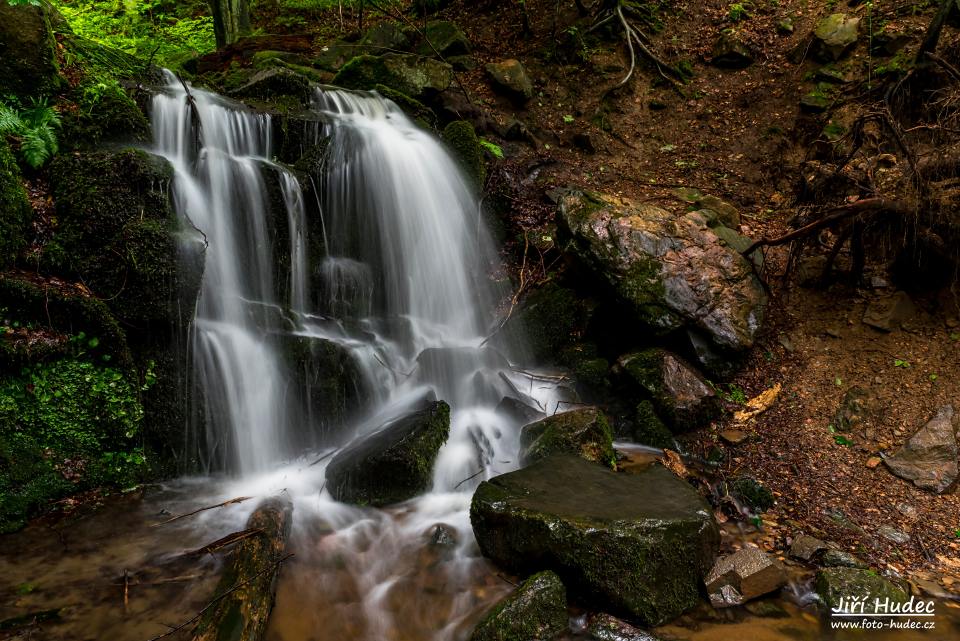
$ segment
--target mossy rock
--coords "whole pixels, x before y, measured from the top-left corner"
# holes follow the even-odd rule
[[[433,401],[425,408],[391,422],[370,435],[360,437],[338,453],[329,464],[326,470],[327,487],[336,500],[355,504],[382,507],[410,499],[429,489],[434,462],[438,452],[449,436],[450,407],[444,401]]]
[[[272,66],[258,71],[248,78],[245,83],[230,91],[231,96],[239,98],[250,98],[270,102],[276,102],[284,98],[288,98],[298,105],[308,105],[311,99],[312,91],[309,80],[303,75],[286,67]]]
[[[472,124],[466,121],[459,120],[449,123],[444,129],[442,135],[444,140],[452,150],[461,167],[468,177],[473,188],[478,190],[483,186],[486,176],[486,168],[484,162],[483,152],[478,138]]]
[[[452,68],[446,63],[411,54],[387,54],[382,56],[362,55],[355,57],[341,68],[333,80],[333,84],[348,89],[370,90],[379,85],[386,86],[417,99],[434,95],[445,90],[451,85],[453,78]]]
[[[675,618],[698,603],[702,580],[712,565],[719,545],[719,530],[705,501],[689,485],[658,464],[636,474],[619,474],[570,454],[555,454],[519,471],[493,478],[479,485],[471,502],[471,522],[482,553],[503,568],[519,574],[549,569],[559,574],[570,593],[587,604],[627,615],[647,625],[657,625]]]
[[[4,1],[0,6],[0,61],[0,95],[14,95],[21,98],[53,95],[59,91],[64,84],[59,74],[52,20],[62,20],[50,4],[43,3],[39,6],[24,3],[14,6]]]
[[[100,297],[106,300],[118,318],[135,326],[155,321],[182,322],[181,309],[192,309],[199,288],[199,273],[182,273],[179,268],[177,235],[180,227],[169,201],[168,186],[172,180],[172,169],[166,160],[140,150],[126,150],[115,153],[66,154],[55,160],[51,172],[59,225],[54,238],[44,249],[43,263],[49,268],[77,275]]]
[[[730,492],[747,507],[754,512],[763,512],[773,507],[775,503],[775,498],[772,491],[752,476],[743,474],[735,478],[730,485]]]
[[[676,355],[658,347],[623,355],[618,361],[617,366],[640,394],[650,400],[657,413],[677,432],[701,427],[718,416],[722,408],[720,401],[713,389],[692,366]]]
[[[98,149],[104,142],[145,143],[150,142],[150,125],[145,115],[138,105],[116,81],[105,81],[96,77],[87,80],[75,90],[74,96],[78,109],[66,112],[63,118],[62,133],[62,152],[80,149]]]
[[[575,337],[583,334],[593,314],[593,307],[573,290],[551,281],[528,294],[505,327],[506,330],[522,336],[521,343],[529,350],[534,361],[543,362],[552,362],[575,342]]]
[[[6,267],[14,263],[27,243],[26,236],[33,213],[20,177],[19,167],[5,139],[0,138],[0,267]]]
[[[903,589],[891,581],[879,576],[874,570],[846,567],[835,567],[818,570],[813,587],[822,600],[825,607],[831,609],[840,607],[842,600],[847,600],[853,597],[864,597],[864,619],[875,613],[873,608],[878,599],[882,604],[888,599],[890,604],[907,602],[909,596]]]
[[[617,467],[613,446],[611,429],[602,411],[594,407],[588,407],[557,414],[525,426],[521,432],[520,439],[521,451],[520,455],[522,464],[529,464],[555,453],[569,453],[612,468]]]
[[[386,53],[394,53],[408,50],[411,44],[408,35],[402,26],[394,22],[383,22],[365,31],[358,44],[364,48],[364,52],[373,55],[382,55]]]
[[[638,403],[635,414],[634,425],[630,435],[635,442],[649,446],[663,449],[668,448],[672,449],[676,447],[673,434],[656,413],[653,403],[647,399]]]
[[[438,120],[434,111],[419,101],[403,93],[390,88],[383,84],[379,84],[374,87],[375,91],[385,98],[393,102],[412,119],[425,129],[436,130],[438,125]]]
[[[470,637],[470,641],[547,641],[567,630],[566,590],[560,578],[554,572],[544,571],[530,576],[513,592],[501,601],[481,620]]]
[[[444,58],[470,54],[473,48],[471,42],[454,22],[442,20],[435,20],[427,23],[423,31],[425,41],[418,46],[417,53],[426,56],[434,56],[438,54]]]

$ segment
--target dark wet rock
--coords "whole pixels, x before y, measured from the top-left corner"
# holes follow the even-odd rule
[[[496,88],[513,99],[521,101],[529,100],[533,95],[534,90],[532,82],[523,64],[515,59],[508,59],[498,62],[490,63],[485,66],[486,71]]]
[[[655,331],[665,333],[685,326],[699,328],[718,346],[734,351],[749,349],[762,322],[766,296],[750,265],[739,253],[723,244],[699,213],[691,212],[679,217],[655,206],[626,199],[570,190],[560,199],[560,228],[571,237],[570,250],[611,288],[619,300],[631,309],[639,320]]]
[[[446,524],[440,523],[435,525],[430,536],[430,543],[434,546],[444,548],[449,548],[456,547],[458,540],[457,532],[454,528]]]
[[[597,614],[590,618],[586,631],[589,638],[598,641],[659,641],[656,637],[617,618],[607,614]]]
[[[835,61],[843,57],[858,41],[860,18],[841,13],[836,13],[823,18],[816,26],[813,36],[812,54],[819,59],[826,61]]]
[[[284,97],[292,98],[304,105],[309,104],[312,93],[309,80],[303,75],[284,67],[271,67],[261,70],[252,75],[246,83],[230,92],[231,96],[239,98],[248,98],[269,101]]]
[[[787,579],[786,572],[781,563],[764,552],[752,546],[748,546],[717,560],[704,582],[712,605],[716,607],[727,607],[740,605],[755,598],[778,590],[786,584]]]
[[[63,21],[49,4],[37,4],[19,3],[16,7],[5,1],[0,6],[0,65],[0,95],[43,96],[54,94],[61,84],[56,54],[56,45],[51,20]]]
[[[364,52],[376,55],[407,50],[411,44],[409,37],[401,25],[393,22],[385,22],[378,24],[366,31],[359,41],[359,45],[364,48]]]
[[[450,86],[453,79],[452,67],[446,63],[412,54],[401,54],[392,53],[381,56],[361,55],[352,59],[339,70],[333,81],[335,85],[345,88],[369,90],[379,85],[383,85],[419,100],[444,91]]]
[[[830,548],[823,552],[820,560],[820,564],[825,567],[855,568],[860,569],[866,569],[870,566],[865,562],[848,552],[834,548]]]
[[[801,534],[793,540],[789,549],[789,555],[794,558],[799,559],[806,562],[810,562],[821,553],[828,549],[827,545],[824,541],[809,535]]]
[[[529,464],[556,453],[569,453],[609,467],[615,467],[615,457],[612,442],[612,431],[602,411],[595,407],[588,407],[557,414],[528,425],[521,430],[520,439],[521,451],[520,456],[522,464]]]
[[[956,421],[952,405],[947,405],[940,408],[935,416],[922,428],[916,432],[896,453],[883,460],[892,473],[901,478],[911,481],[918,487],[940,494],[949,488],[958,477],[958,448],[956,436]]]
[[[876,329],[886,332],[893,331],[900,328],[903,323],[915,315],[917,309],[907,293],[900,291],[887,297],[876,299],[870,302],[863,316],[863,323]]]
[[[427,22],[423,32],[425,40],[417,49],[417,53],[426,56],[433,56],[438,54],[447,59],[453,56],[462,56],[472,53],[472,43],[454,22],[441,20]]]
[[[711,53],[711,64],[720,68],[739,69],[746,68],[754,62],[754,55],[749,46],[739,37],[737,33],[726,29],[716,40]]]
[[[471,521],[482,553],[506,569],[519,573],[550,568],[562,576],[569,591],[586,601],[634,618],[649,626],[671,620],[698,602],[700,582],[713,562],[719,543],[719,531],[707,503],[686,483],[657,464],[635,474],[620,474],[567,453],[548,457],[524,469],[483,482],[475,492],[471,506]]]
[[[679,357],[663,349],[653,348],[644,351],[631,353],[620,357],[617,362],[618,369],[651,400],[658,415],[677,431],[700,428],[718,415],[721,407],[719,398],[698,372]]]
[[[327,488],[337,500],[362,505],[380,507],[404,501],[424,492],[429,488],[434,461],[439,450],[449,435],[449,407],[444,401],[434,401],[422,410],[409,414],[390,423],[371,434],[361,437],[339,452],[331,461],[326,470]]]
[[[647,399],[638,403],[634,419],[634,426],[630,433],[632,440],[637,443],[659,448],[675,448],[675,440],[673,434],[656,413],[653,403]]]
[[[512,593],[496,605],[480,622],[470,637],[470,641],[550,641],[567,629],[566,590],[560,578],[554,572],[544,571],[531,576]]]
[[[770,490],[755,478],[749,475],[743,474],[734,479],[730,484],[730,493],[734,495],[739,501],[755,512],[762,512],[771,508],[775,503],[775,498]]]
[[[506,416],[510,420],[520,426],[524,426],[534,422],[544,417],[544,412],[520,400],[510,397],[504,397],[496,407],[496,413]]]
[[[837,410],[834,424],[837,430],[847,432],[861,429],[865,420],[873,411],[873,406],[876,401],[875,396],[863,388],[855,385],[846,392]]]
[[[866,615],[872,614],[875,600],[883,602],[888,598],[890,603],[898,603],[906,601],[908,597],[902,588],[871,570],[870,569],[838,568],[823,569],[817,572],[814,585],[816,591],[827,608],[839,608],[841,600],[853,597],[866,597]]]

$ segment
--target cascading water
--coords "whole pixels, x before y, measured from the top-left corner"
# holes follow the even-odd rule
[[[555,407],[556,387],[512,369],[508,357],[486,345],[489,317],[497,298],[490,276],[498,263],[471,189],[444,146],[379,95],[318,88],[313,109],[320,122],[316,144],[327,143],[325,160],[309,179],[310,196],[295,174],[272,160],[270,116],[254,114],[215,95],[186,88],[171,76],[168,87],[154,99],[152,115],[157,151],[175,166],[175,203],[180,215],[206,242],[206,269],[194,325],[194,370],[206,407],[206,450],[211,464],[236,471],[240,478],[230,490],[254,495],[285,489],[295,500],[294,539],[299,558],[281,580],[273,638],[304,638],[296,626],[316,615],[313,638],[458,638],[467,619],[504,585],[476,593],[481,566],[467,516],[472,489],[483,479],[516,467],[518,424],[496,406],[508,395],[544,409]],[[433,490],[390,511],[363,510],[334,502],[323,489],[324,468],[299,463],[295,446],[310,442],[319,417],[296,409],[287,384],[294,370],[277,341],[280,334],[338,345],[354,363],[366,403],[338,441],[374,430],[417,407],[427,395],[447,401],[452,408],[450,436],[435,464]],[[427,571],[417,560],[437,523],[454,530],[455,549]],[[445,596],[408,603],[403,597],[431,580],[442,582]],[[322,234],[322,255],[311,260],[309,234]],[[281,214],[290,242],[279,244],[273,225]],[[269,176],[276,176],[280,198],[269,198]],[[277,266],[289,262],[289,274],[276,274]],[[297,610],[296,625],[282,613]]]

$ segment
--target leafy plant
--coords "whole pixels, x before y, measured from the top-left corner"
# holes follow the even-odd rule
[[[834,434],[834,440],[836,444],[844,446],[848,446],[853,445],[853,441],[843,435],[839,434]]]
[[[59,149],[56,130],[60,125],[60,117],[56,110],[49,105],[46,98],[37,99],[31,98],[31,107],[18,111],[6,103],[0,103],[0,134],[14,137],[19,143],[19,151],[23,160],[34,169],[42,167]]]
[[[909,369],[911,365],[908,361],[901,359],[894,359],[894,367],[905,369]]]
[[[504,152],[500,146],[484,138],[480,138],[479,141],[480,146],[491,153],[495,157],[499,159],[504,159]]]
[[[749,12],[745,3],[741,3],[734,3],[729,6],[727,14],[728,19],[732,22],[738,22],[750,17]]]

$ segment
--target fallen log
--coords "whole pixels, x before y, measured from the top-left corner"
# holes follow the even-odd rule
[[[192,641],[213,641],[224,639],[235,641],[259,641],[264,636],[275,599],[276,582],[282,563],[286,558],[284,550],[291,523],[292,503],[276,496],[262,501],[247,521],[247,531],[259,529],[258,535],[245,537],[239,542],[225,568],[215,593],[216,603],[206,609],[199,618],[192,634]]]

